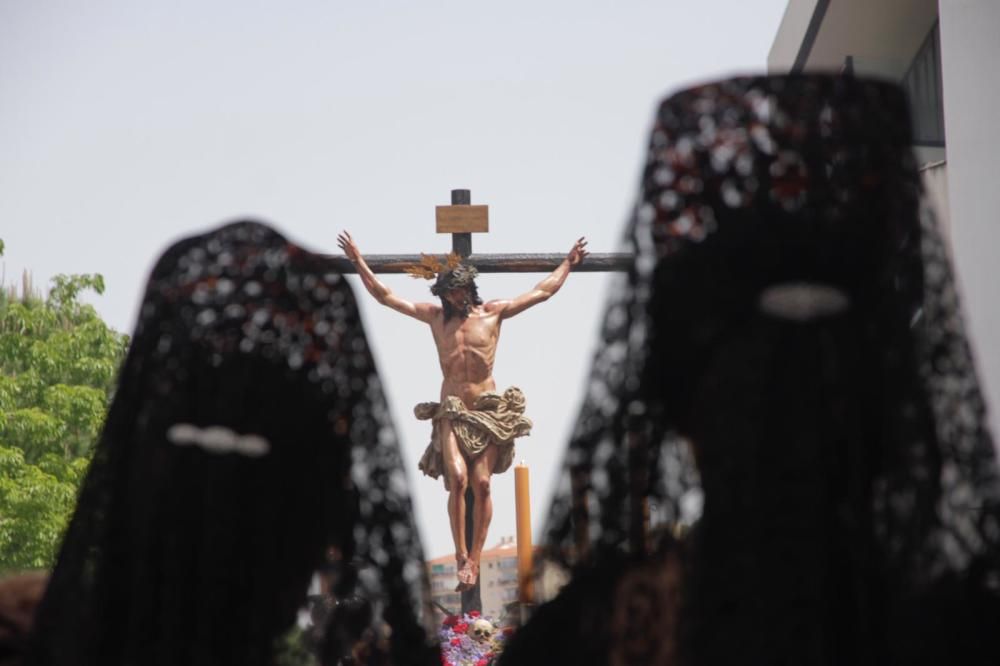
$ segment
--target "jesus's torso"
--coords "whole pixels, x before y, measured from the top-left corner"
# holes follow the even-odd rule
[[[476,306],[466,318],[454,314],[447,322],[442,313],[431,322],[431,327],[438,352],[443,378],[440,396],[442,400],[449,395],[459,397],[467,407],[471,408],[477,397],[486,391],[494,391],[496,387],[492,374],[501,321],[499,312],[492,310],[487,306]]]

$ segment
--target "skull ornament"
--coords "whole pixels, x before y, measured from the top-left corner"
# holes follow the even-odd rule
[[[483,643],[487,642],[491,640],[495,631],[494,625],[490,621],[480,618],[474,621],[469,627],[467,634],[471,636],[475,641]]]

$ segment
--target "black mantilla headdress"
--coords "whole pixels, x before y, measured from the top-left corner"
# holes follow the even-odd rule
[[[344,562],[361,562],[361,576],[339,575],[333,589],[338,598],[360,593],[375,604],[374,622],[391,625],[393,663],[437,663],[417,616],[427,594],[422,555],[397,442],[351,287],[322,256],[307,252],[264,225],[244,221],[175,243],[153,268],[115,396],[38,615],[28,665],[101,664],[270,664],[276,637],[293,627],[314,573]]]
[[[604,652],[655,652],[655,641],[671,641],[685,664],[757,663],[998,663],[1000,655],[1000,485],[995,454],[945,245],[930,210],[923,206],[905,94],[892,84],[838,76],[741,77],[688,89],[667,99],[658,109],[637,204],[624,241],[637,260],[613,288],[586,395],[545,529],[547,557],[565,565],[599,567],[618,562],[649,563],[647,521],[671,533],[678,524],[691,525],[684,548],[688,563],[681,586],[627,564],[620,584],[631,586],[625,635],[650,636],[625,647],[614,644],[614,627],[599,641]],[[773,293],[806,294],[816,286],[838,295],[840,307],[800,307],[798,318],[782,315],[792,298],[774,308]],[[593,598],[584,606],[610,608],[605,619],[613,625],[614,594],[583,583]],[[680,617],[670,633],[662,618]]]

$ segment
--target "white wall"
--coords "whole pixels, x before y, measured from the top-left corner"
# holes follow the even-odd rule
[[[840,71],[847,56],[853,56],[855,74],[899,80],[932,27],[937,15],[937,0],[835,0],[826,5],[819,31],[811,47],[805,66],[806,71]],[[819,3],[815,0],[790,0],[768,57],[768,70],[774,74],[789,71],[804,41],[808,26]]]
[[[780,25],[767,59],[767,67],[769,72],[773,74],[780,74],[789,72],[797,56],[813,13],[817,4],[817,0],[789,0]]]
[[[979,369],[991,410],[991,425],[995,436],[1000,435],[1000,258],[1000,142],[1000,75],[997,64],[1000,60],[1000,3],[996,0],[943,0],[939,4],[948,180],[952,246]]]

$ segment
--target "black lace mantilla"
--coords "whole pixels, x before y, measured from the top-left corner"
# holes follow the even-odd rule
[[[1000,494],[995,455],[944,243],[930,211],[923,206],[904,95],[890,84],[837,76],[744,77],[692,88],[666,99],[656,115],[639,200],[625,238],[638,258],[612,291],[587,393],[546,528],[548,559],[586,573],[612,562],[648,562],[658,534],[683,534],[684,572],[677,633],[664,630],[648,641],[678,640],[671,663],[974,663],[1000,663],[997,626],[1000,579]],[[624,664],[622,645],[608,637],[609,660]]]
[[[263,224],[242,221],[174,244],[157,262],[147,287],[135,333],[109,414],[37,620],[31,664],[271,664],[274,640],[293,625],[315,571],[359,569],[361,575],[340,574],[334,591],[339,598],[359,593],[376,605],[374,631],[390,626],[392,663],[436,663],[437,657],[417,619],[427,595],[421,552],[396,439],[349,284],[319,256],[303,250]]]

